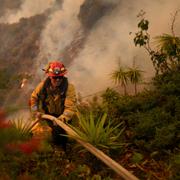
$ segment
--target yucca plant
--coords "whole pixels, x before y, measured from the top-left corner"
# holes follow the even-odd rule
[[[119,65],[118,69],[113,71],[111,74],[111,78],[114,82],[116,84],[120,84],[124,89],[124,95],[128,94],[127,93],[127,89],[126,88],[128,81],[128,74],[126,70],[126,69],[123,68]]]
[[[124,145],[121,141],[120,143],[120,137],[122,134],[124,130],[123,125],[123,123],[119,123],[118,125],[114,126],[113,126],[111,122],[107,122],[107,115],[105,112],[103,115],[96,119],[93,113],[91,111],[90,113],[85,115],[81,114],[78,115],[79,123],[79,127],[73,127],[71,126],[76,132],[79,136],[80,139],[86,142],[88,142],[100,149],[116,149],[121,147]],[[121,125],[121,130],[120,128]]]
[[[26,121],[22,119],[24,118],[17,118],[19,119],[10,120],[10,123],[12,126],[14,128],[18,131],[22,138],[22,139],[30,137],[31,133],[32,135],[32,130],[34,123],[33,125],[32,121]]]
[[[22,152],[26,154],[30,154],[35,151],[39,149],[41,144],[41,139],[36,137],[32,137],[32,128],[34,124],[30,121],[25,121],[21,118],[14,120],[7,121],[5,118],[0,118],[0,151],[5,152],[8,150],[7,152]]]
[[[127,73],[131,83],[134,84],[135,96],[137,93],[137,84],[141,81],[142,77],[142,75],[143,71],[139,69],[138,68],[138,67],[133,66],[132,68],[128,68],[128,72]]]

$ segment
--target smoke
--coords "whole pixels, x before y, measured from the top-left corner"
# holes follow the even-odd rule
[[[70,80],[75,86],[78,92],[80,92],[84,95],[91,94],[104,89],[109,86],[113,86],[110,76],[113,70],[117,68],[119,59],[123,66],[132,66],[133,60],[135,58],[137,67],[138,65],[145,73],[145,77],[153,77],[153,67],[150,59],[144,49],[135,47],[133,43],[134,33],[137,32],[137,24],[138,22],[137,15],[142,8],[146,13],[145,17],[150,21],[150,27],[149,31],[152,37],[166,33],[171,33],[171,24],[174,12],[180,8],[180,0],[153,0],[149,1],[145,0],[138,0],[134,1],[128,0],[98,0],[107,5],[111,3],[116,5],[116,8],[98,20],[87,36],[84,47],[68,69],[68,76]],[[64,49],[71,44],[77,34],[83,35],[83,29],[78,17],[80,7],[84,2],[86,0],[64,0],[61,8],[54,8],[56,4],[54,0],[30,0],[32,1],[25,0],[18,12],[12,14],[6,13],[0,21],[12,23],[17,22],[22,17],[29,17],[43,12],[49,8],[53,8],[56,10],[50,13],[46,26],[41,35],[40,48],[40,52],[35,65],[38,75],[42,77],[42,69],[48,61],[61,58]],[[177,23],[178,17],[175,26],[175,33],[179,36],[180,24]]]
[[[79,14],[80,7],[84,0],[75,0],[77,1],[71,0],[67,0],[63,2],[62,9],[60,9],[56,11],[50,15],[45,28],[41,36],[40,48],[41,50],[37,61],[35,67],[40,68],[38,67],[44,68],[48,61],[53,60],[59,59],[59,57],[62,61],[61,57],[64,50],[74,39],[77,34],[81,34],[82,29],[78,17],[78,12]],[[39,72],[39,68],[37,73],[41,76],[43,72]]]
[[[77,17],[79,12],[80,5],[81,5],[83,1],[81,0],[77,1],[69,0],[65,0],[63,4],[62,9],[59,10],[53,13],[52,13],[42,34],[41,39],[41,54],[47,58],[50,59],[58,59],[61,55],[61,54],[65,47],[69,45],[73,40],[78,31],[80,31],[81,27],[81,25]]]
[[[152,37],[164,33],[170,33],[171,29],[170,30],[172,15],[180,6],[180,2],[177,0],[172,1],[166,0],[154,0],[150,1],[142,0],[132,1],[128,0],[116,0],[118,1],[101,0],[101,3],[112,3],[116,4],[116,8],[98,21],[86,38],[86,42],[78,57],[74,60],[72,65],[68,67],[69,71],[68,76],[71,81],[75,84],[77,91],[82,93],[84,95],[91,94],[104,89],[109,86],[113,86],[110,76],[113,70],[117,68],[119,59],[123,66],[132,66],[134,58],[136,61],[136,65],[145,72],[144,74],[145,78],[153,77],[153,67],[150,59],[144,49],[135,47],[133,41],[134,33],[137,32],[137,21],[138,23],[137,15],[142,8],[147,13],[146,16],[150,23],[150,28],[149,30]],[[65,47],[69,45],[73,40],[77,32],[83,33],[80,22],[77,17],[81,6],[84,0],[75,1],[71,0],[65,0],[62,9],[52,14],[51,15],[45,29],[42,34],[40,59],[38,67],[46,64],[48,60],[59,59]],[[180,28],[176,26],[177,32]]]
[[[110,75],[113,70],[118,67],[118,61],[120,58],[122,66],[132,66],[134,57],[136,61],[136,65],[140,67],[144,72],[145,70],[144,76],[148,79],[153,76],[154,70],[149,56],[146,54],[144,49],[135,47],[133,43],[134,32],[137,32],[137,24],[138,20],[136,17],[140,10],[142,9],[147,13],[145,17],[150,21],[150,27],[149,31],[152,37],[159,35],[163,33],[172,33],[170,28],[172,19],[172,15],[180,6],[180,2],[177,0],[173,0],[172,2],[168,0],[160,0],[148,1],[144,0],[130,1],[122,1],[112,13],[102,18],[101,19],[92,30],[87,38],[87,40],[84,48],[76,59],[73,65],[69,69],[70,78],[76,86],[78,91],[80,91],[83,95],[92,94],[105,88],[109,86],[113,86],[112,82],[110,79]],[[176,32],[179,32],[180,27],[176,25]],[[132,35],[128,34],[133,31]]]
[[[3,23],[14,23],[18,22],[21,18],[27,18],[33,16],[37,14],[41,14],[42,13],[49,8],[51,8],[55,2],[57,0],[24,0],[24,1],[21,5],[20,9],[17,11],[11,10],[6,12],[6,14],[0,18],[0,22]]]

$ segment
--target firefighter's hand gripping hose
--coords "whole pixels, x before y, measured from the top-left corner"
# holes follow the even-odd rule
[[[62,121],[57,118],[54,117],[50,115],[44,114],[43,115],[42,113],[41,118],[35,120],[35,121],[32,126],[32,127],[42,119],[47,119],[52,121],[56,124],[62,128],[66,131],[68,135],[74,139],[84,147],[90,152],[102,161],[108,166],[112,169],[124,179],[127,180],[139,180],[139,179],[128,171],[115,161],[98,149],[94,147],[94,146],[87,142],[81,140],[80,136],[72,129],[66,124]]]

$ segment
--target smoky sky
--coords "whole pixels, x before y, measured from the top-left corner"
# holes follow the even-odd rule
[[[84,95],[91,94],[104,89],[109,86],[113,86],[110,76],[111,72],[118,67],[119,60],[122,66],[132,66],[133,60],[134,58],[137,66],[145,72],[143,77],[148,78],[153,76],[153,67],[149,57],[143,48],[139,48],[134,46],[133,40],[135,32],[137,32],[137,24],[139,20],[136,15],[143,9],[146,13],[145,16],[150,22],[149,32],[152,37],[166,33],[171,33],[171,26],[173,15],[180,7],[180,0],[153,0],[149,1],[145,0],[138,0],[134,1],[130,0],[98,0],[102,3],[108,4],[113,3],[116,7],[110,12],[101,17],[86,36],[86,40],[84,46],[68,68],[68,76],[70,80],[75,86],[78,92],[80,92]],[[56,59],[59,59],[61,52],[76,38],[76,34],[78,33],[83,36],[83,28],[78,16],[81,6],[85,0],[63,0],[61,7],[54,8],[57,4],[55,0],[25,0],[20,9],[15,12],[7,12],[0,19],[0,21],[9,23],[18,22],[19,19],[23,17],[29,17],[39,13],[41,13],[49,8],[53,8],[55,10],[50,13],[45,27],[41,34],[40,48],[41,50],[37,58],[35,66],[37,70],[38,75],[43,77],[41,71],[42,67],[49,61]],[[179,35],[180,25],[180,14],[176,19],[174,29],[177,36]]]
[[[18,9],[10,9],[6,10],[6,12],[0,18],[0,22],[3,23],[14,23],[18,22],[21,18],[27,18],[37,14],[41,14],[42,13],[49,8],[51,8],[55,2],[57,0],[25,0],[21,1],[21,4]]]

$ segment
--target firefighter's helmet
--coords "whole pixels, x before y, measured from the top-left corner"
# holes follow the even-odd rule
[[[55,76],[64,76],[67,72],[67,71],[65,67],[61,62],[57,61],[52,61],[51,63],[50,61],[46,69],[45,70],[47,74],[47,75],[52,77]]]

